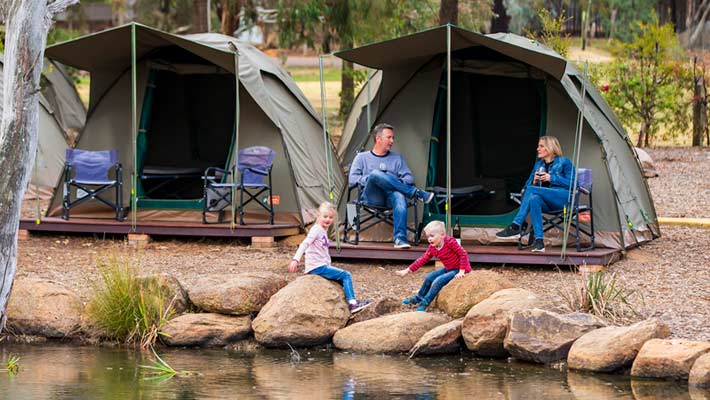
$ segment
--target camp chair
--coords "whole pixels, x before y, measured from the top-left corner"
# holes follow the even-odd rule
[[[348,187],[346,207],[346,215],[343,232],[343,241],[347,243],[358,245],[361,233],[381,223],[385,223],[394,227],[394,219],[393,210],[389,207],[369,205],[362,201],[361,194],[364,189],[361,185],[356,184]],[[416,199],[412,198],[407,200],[407,209],[414,208],[414,228],[407,226],[407,231],[414,234],[414,245],[418,244],[420,240],[420,229],[418,217],[418,203]],[[351,231],[355,234],[354,240],[349,239]],[[353,197],[353,192],[356,192]]]
[[[480,201],[495,193],[494,191],[489,192],[484,190],[483,185],[475,185],[463,187],[451,188],[451,209],[456,211],[461,214],[467,214],[469,210],[474,209]],[[443,213],[447,199],[447,187],[435,186],[432,189],[435,195],[435,201],[434,205],[437,213]]]
[[[232,181],[233,171],[216,167],[209,167],[204,171],[203,180],[203,191],[204,195],[203,200],[202,220],[204,224],[210,223],[207,218],[207,214],[213,212],[218,212],[216,223],[222,223],[225,209],[232,203],[232,196],[235,185]]]
[[[269,223],[273,225],[274,221],[274,215],[272,185],[272,177],[271,173],[275,156],[275,151],[266,146],[254,146],[240,150],[238,156],[237,170],[239,174],[239,179],[235,186],[239,191],[239,210],[240,225],[245,225],[243,217],[244,215],[244,206],[253,201],[269,212]],[[268,197],[263,201],[257,197],[268,191]],[[248,195],[248,199],[244,201],[244,194]],[[268,177],[268,183],[263,182]]]
[[[574,232],[576,251],[586,251],[594,249],[595,245],[595,237],[592,205],[593,207],[592,192],[593,176],[592,169],[578,168],[578,192],[572,202],[573,206],[569,210],[569,218],[571,218],[570,230]],[[549,212],[543,213],[543,233],[555,228],[564,233],[564,224],[565,210],[555,210]],[[534,240],[534,236],[531,225],[522,232],[518,241],[518,248],[522,250],[530,247]],[[585,235],[591,239],[590,246],[582,247],[580,239],[581,235]],[[587,204],[581,204],[580,200],[582,196],[587,196]],[[527,233],[528,239],[527,244],[523,244],[522,239]]]
[[[118,150],[100,151],[90,151],[75,149],[66,149],[66,155],[64,171],[63,206],[63,219],[69,220],[71,208],[90,200],[95,199],[115,210],[117,220],[121,221],[125,218],[122,202],[122,167],[118,160]],[[111,189],[115,189],[115,202],[107,200],[100,195]],[[76,188],[76,199],[71,201],[71,191],[72,187]],[[109,178],[109,171],[114,169],[115,175],[114,179]]]

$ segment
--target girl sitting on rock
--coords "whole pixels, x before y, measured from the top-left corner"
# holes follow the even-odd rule
[[[327,279],[339,282],[343,287],[346,299],[348,301],[350,312],[355,313],[363,309],[371,304],[370,300],[362,301],[357,301],[352,284],[352,277],[350,272],[331,266],[331,258],[329,254],[329,242],[327,232],[329,227],[335,219],[336,215],[336,208],[332,203],[324,202],[318,208],[319,216],[306,237],[300,245],[288,268],[289,272],[293,273],[297,271],[299,261],[305,252],[305,273],[310,274],[318,275]]]
[[[429,246],[426,252],[416,260],[407,268],[397,271],[396,274],[402,277],[419,269],[435,256],[443,263],[444,267],[433,271],[427,274],[417,295],[402,301],[406,305],[419,305],[417,311],[426,311],[426,309],[436,297],[442,288],[453,279],[462,277],[471,270],[470,264],[466,250],[452,237],[446,236],[444,223],[440,221],[432,221],[424,227]]]

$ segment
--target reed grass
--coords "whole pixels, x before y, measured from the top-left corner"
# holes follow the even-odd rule
[[[14,375],[18,373],[20,368],[20,357],[12,354],[9,354],[7,360],[6,358],[5,367],[3,370],[7,371],[9,374]]]
[[[615,323],[628,321],[632,318],[639,315],[633,300],[639,298],[643,304],[643,295],[625,287],[622,281],[618,279],[614,273],[608,274],[603,271],[587,273],[579,279],[575,279],[572,286],[561,289],[560,296],[563,300],[565,308],[573,312],[587,312]]]

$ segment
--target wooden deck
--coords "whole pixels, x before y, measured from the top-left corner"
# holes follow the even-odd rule
[[[573,248],[568,250],[564,259],[561,259],[561,247],[548,247],[545,252],[534,252],[527,250],[518,250],[516,245],[473,245],[464,243],[464,247],[468,253],[469,259],[472,263],[515,264],[538,265],[609,265],[621,259],[622,255],[620,250],[602,248],[584,252],[575,252]],[[412,261],[425,252],[427,246],[421,245],[407,249],[396,249],[389,243],[362,242],[358,245],[342,243],[338,251],[336,243],[331,242],[331,258],[366,259],[393,260]]]
[[[300,233],[300,228],[298,224],[270,224],[237,225],[232,230],[229,223],[215,224],[204,224],[196,222],[139,221],[133,230],[129,219],[122,222],[108,219],[94,219],[74,218],[67,221],[60,218],[44,217],[38,225],[35,220],[25,218],[21,219],[19,228],[33,232],[107,233],[116,234],[127,234],[132,233],[154,235],[217,237],[279,237],[295,235]]]

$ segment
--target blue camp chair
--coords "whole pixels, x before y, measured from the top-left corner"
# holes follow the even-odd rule
[[[115,211],[117,220],[122,221],[125,217],[122,201],[122,167],[118,160],[118,150],[98,151],[91,151],[75,149],[67,149],[64,170],[63,205],[63,219],[69,220],[71,208],[91,200],[97,200],[111,208]],[[100,195],[111,189],[115,189],[115,201],[106,200]],[[76,199],[72,201],[72,188],[76,189]],[[109,178],[109,174],[112,169],[114,173],[114,179]]]
[[[593,213],[593,199],[592,195],[593,177],[592,169],[578,168],[578,190],[577,194],[573,200],[569,212],[569,218],[571,218],[570,231],[574,233],[576,249],[578,252],[592,250],[595,248],[595,237]],[[554,210],[549,212],[543,213],[543,233],[555,228],[564,232],[564,226],[565,210]],[[526,249],[530,247],[534,240],[534,235],[531,226],[526,226],[522,232],[518,241],[518,249]],[[581,243],[582,234],[587,236],[591,241],[589,246],[584,247]],[[528,233],[528,239],[527,244],[523,244],[522,239]],[[584,195],[586,198],[586,204],[580,201]]]

